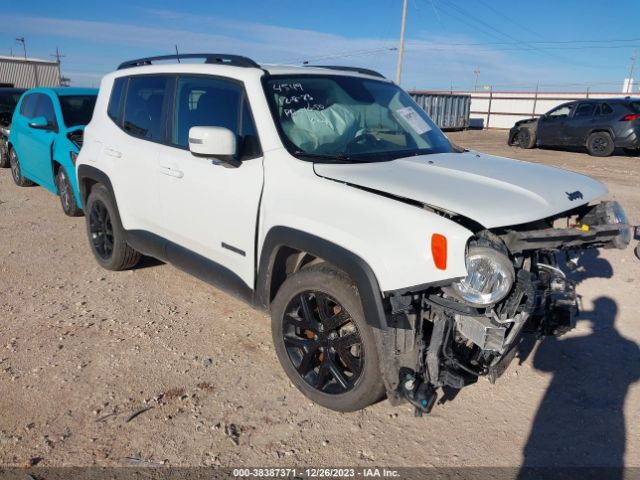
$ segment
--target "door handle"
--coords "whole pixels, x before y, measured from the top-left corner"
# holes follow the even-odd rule
[[[177,178],[182,178],[184,174],[183,171],[167,166],[161,166],[159,170],[162,174],[170,176]]]
[[[109,156],[116,158],[121,158],[122,154],[122,153],[116,150],[106,147],[104,149],[104,153]]]

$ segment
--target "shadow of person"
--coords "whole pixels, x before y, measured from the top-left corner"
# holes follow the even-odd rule
[[[553,377],[536,414],[524,452],[524,461],[519,475],[520,479],[544,478],[548,479],[571,478],[623,478],[625,446],[625,421],[623,407],[629,386],[640,379],[640,349],[636,343],[621,336],[614,327],[617,310],[616,303],[609,297],[599,297],[594,302],[594,310],[582,312],[578,320],[578,325],[587,320],[593,325],[590,335],[558,338],[545,337],[534,354],[533,367],[539,370],[552,373]]]
[[[558,262],[558,266],[564,273],[568,280],[572,281],[577,287],[583,282],[588,279],[595,278],[611,278],[613,275],[613,267],[609,261],[601,257],[601,253],[599,249],[588,249],[583,251],[579,258],[578,267],[572,269],[568,267],[567,262],[568,258],[566,252],[559,252],[557,256]],[[525,362],[537,343],[535,335],[523,335],[517,347],[518,351],[517,353],[518,363],[521,365]],[[581,298],[578,287],[578,300],[581,300]]]

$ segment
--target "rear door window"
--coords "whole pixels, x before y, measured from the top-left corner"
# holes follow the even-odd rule
[[[583,103],[579,104],[575,111],[574,118],[586,117],[590,117],[592,116],[594,112],[595,106],[593,103]]]
[[[20,113],[23,116],[28,119],[34,118],[35,111],[37,102],[40,95],[36,93],[32,93],[25,96],[21,104]]]
[[[610,105],[606,103],[601,103],[600,106],[599,110],[598,115],[603,116],[609,115],[613,113],[613,109]]]
[[[169,78],[165,76],[141,76],[130,78],[127,91],[123,123],[124,130],[131,135],[155,142],[164,142],[164,130],[163,113],[165,96]]]

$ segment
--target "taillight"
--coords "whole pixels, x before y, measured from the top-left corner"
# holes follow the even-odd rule
[[[620,120],[625,121],[632,121],[640,119],[640,114],[630,114],[625,116]]]

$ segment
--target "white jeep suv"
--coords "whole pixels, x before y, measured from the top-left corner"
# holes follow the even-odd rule
[[[290,380],[308,397],[328,408],[344,411],[360,409],[386,396],[394,403],[409,401],[419,413],[430,412],[440,387],[461,388],[485,375],[493,382],[506,368],[524,331],[558,335],[572,327],[576,304],[575,287],[558,266],[557,257],[574,259],[585,247],[627,247],[632,231],[618,202],[589,203],[608,192],[600,182],[569,171],[467,151],[452,144],[407,93],[374,71],[343,67],[260,66],[248,58],[230,55],[196,54],[139,59],[125,63],[103,79],[93,118],[87,127],[77,169],[90,246],[99,264],[110,270],[133,268],[143,254],[162,259],[271,313],[275,350]]]

